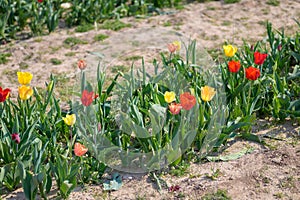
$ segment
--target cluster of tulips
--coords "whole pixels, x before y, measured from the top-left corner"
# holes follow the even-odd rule
[[[250,67],[245,68],[245,77],[249,80],[257,80],[260,76],[260,69],[252,66],[248,66]],[[233,73],[238,73],[241,67],[241,64],[239,60],[235,60],[233,59],[228,61],[228,70]],[[230,58],[234,57],[237,51],[237,47],[236,47],[232,45],[225,45],[223,46],[224,54],[229,58]],[[260,65],[262,65],[267,57],[267,54],[256,51],[253,55],[254,55],[254,63],[259,66]]]

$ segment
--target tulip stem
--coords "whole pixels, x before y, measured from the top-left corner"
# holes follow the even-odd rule
[[[247,111],[248,115],[251,115],[250,111],[251,105],[250,106],[251,99],[251,95],[253,82],[251,82],[249,88],[248,98],[247,107]]]

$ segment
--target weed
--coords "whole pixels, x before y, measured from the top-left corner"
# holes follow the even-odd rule
[[[281,188],[289,188],[287,189],[295,188],[295,180],[293,176],[290,176],[286,177],[279,181],[281,182],[279,184]]]
[[[264,8],[260,11],[265,15],[268,15],[270,12],[270,10],[266,8]]]
[[[84,24],[79,26],[78,25],[75,29],[75,32],[81,32],[79,33],[86,32],[87,32],[94,29],[94,26],[91,24]]]
[[[167,21],[163,23],[163,26],[166,27],[172,26],[172,23],[169,21]]]
[[[189,166],[191,166],[188,164],[190,163],[182,162],[176,166],[172,166],[172,167],[169,173],[174,176],[178,177],[182,176],[186,174]]]
[[[24,70],[30,67],[29,66],[27,63],[23,62],[22,61],[19,65],[19,66],[21,70]]]
[[[36,38],[35,38],[34,42],[35,42],[39,43],[43,41],[42,37],[38,37]]]
[[[49,49],[50,47],[51,51],[52,54],[58,51],[61,47],[62,46],[55,46],[57,47],[50,46]]]
[[[120,65],[114,65],[116,66],[112,66],[111,71],[112,73],[116,73],[120,71],[120,72],[124,72],[123,73],[128,71],[129,69],[129,67],[128,66]]]
[[[108,20],[104,22],[100,27],[100,28],[105,29],[114,30],[112,31],[117,31],[124,28],[129,27],[131,27],[131,24],[127,24],[119,20]]]
[[[209,6],[205,9],[210,10],[216,10],[216,8],[212,6]]]
[[[110,36],[103,34],[99,34],[95,36],[94,37],[94,41],[102,41],[108,38]]]
[[[131,56],[126,58],[125,57],[125,61],[133,61],[140,60],[144,57],[140,56]]]
[[[231,197],[228,196],[227,191],[220,189],[218,189],[217,192],[214,193],[210,193],[205,195],[200,199],[203,200],[231,200]]]
[[[226,20],[224,21],[223,21],[221,25],[224,26],[229,26],[233,23],[231,22]]]
[[[80,38],[72,37],[67,37],[69,38],[65,39],[63,43],[68,47],[72,46],[70,47],[80,44],[88,44],[88,42],[84,40],[78,39]]]
[[[280,1],[278,0],[269,0],[266,2],[268,5],[275,6],[279,6],[280,5]]]
[[[34,54],[31,52],[30,54],[25,56],[24,59],[24,60],[28,60],[32,58]]]
[[[6,53],[2,54],[1,52],[0,57],[0,64],[5,64],[10,60],[8,59],[7,58],[12,56],[12,54],[10,53]]]
[[[212,180],[216,180],[217,178],[221,176],[221,174],[220,169],[216,169],[215,171],[212,167],[211,171],[212,173],[211,174],[205,173],[205,176],[210,179]]]
[[[69,53],[65,53],[65,56],[71,57],[76,55],[76,52],[67,52]]]
[[[73,88],[72,84],[68,84],[70,83],[70,78],[64,73],[60,74],[54,75],[57,82],[57,90],[59,94],[60,98],[61,96],[62,101],[68,101],[71,96],[73,89]]]
[[[146,200],[145,194],[144,196],[137,195],[136,200]]]
[[[133,41],[131,42],[132,46],[137,47],[141,44],[140,43],[139,41]]]
[[[59,65],[63,62],[62,61],[56,58],[51,58],[50,61],[53,65]]]
[[[15,78],[17,73],[19,70],[16,70],[6,69],[2,71],[2,75],[7,77],[8,79],[9,80],[13,83],[17,83],[17,79]]]
[[[224,3],[226,4],[237,3],[241,1],[239,0],[224,0]]]
[[[275,198],[280,199],[282,199],[284,197],[284,193],[280,192],[276,193],[272,196],[275,196]]]

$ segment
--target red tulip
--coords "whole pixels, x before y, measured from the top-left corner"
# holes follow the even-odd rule
[[[196,98],[188,92],[186,92],[180,95],[180,101],[182,108],[186,110],[190,110],[196,103]]]
[[[245,69],[246,71],[246,78],[250,80],[257,80],[260,75],[260,70],[257,68],[255,68],[251,66]]]
[[[20,137],[18,133],[13,133],[11,137],[12,137],[12,141],[13,141],[18,144],[20,143]]]
[[[169,108],[170,112],[174,115],[176,115],[180,113],[182,107],[181,104],[173,103],[172,102],[169,106]]]
[[[90,92],[86,90],[84,90],[82,94],[81,101],[84,106],[90,106],[88,105],[92,104],[94,98],[94,94],[93,91]]]
[[[39,2],[37,3],[42,3],[44,1],[42,0],[36,0]]]
[[[9,97],[11,90],[7,88],[3,90],[1,86],[0,88],[0,102],[3,102]]]
[[[267,57],[267,54],[265,54],[258,52],[254,52],[254,63],[258,65],[262,65]]]
[[[237,73],[239,70],[241,66],[240,62],[239,61],[235,61],[233,60],[228,62],[228,67],[229,71],[233,73]]]

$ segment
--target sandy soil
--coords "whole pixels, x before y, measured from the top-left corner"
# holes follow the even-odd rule
[[[144,56],[148,62],[161,51],[166,51],[166,44],[179,39],[186,41],[190,38],[196,38],[201,47],[211,53],[221,50],[222,44],[226,41],[240,46],[245,41],[251,43],[265,38],[266,34],[265,22],[270,21],[275,29],[285,28],[287,34],[293,34],[298,28],[293,18],[300,20],[300,0],[281,0],[279,7],[266,4],[267,0],[242,0],[238,4],[224,4],[220,2],[210,2],[202,4],[190,4],[182,11],[170,10],[169,14],[141,19],[133,18],[121,19],[126,23],[130,23],[131,27],[116,31],[99,29],[83,33],[75,33],[74,29],[61,28],[50,35],[15,41],[0,47],[0,52],[11,52],[12,56],[7,64],[0,66],[0,86],[12,88],[13,95],[17,95],[17,85],[16,71],[21,70],[31,71],[34,75],[32,86],[43,87],[45,81],[48,81],[51,73],[58,77],[58,89],[61,95],[69,95],[72,90],[72,84],[78,71],[76,64],[79,59],[86,59],[90,67],[96,69],[98,59],[87,52],[100,52],[106,56],[103,60],[107,67],[108,73],[113,73],[121,65],[130,66],[132,56]],[[179,191],[171,192],[165,186],[161,192],[157,192],[157,185],[149,175],[123,174],[123,187],[118,191],[109,193],[102,190],[102,186],[88,186],[83,189],[79,188],[71,194],[70,199],[200,199],[204,194],[222,189],[228,191],[228,195],[233,199],[300,199],[300,164],[299,125],[288,121],[285,125],[274,128],[264,130],[264,126],[258,126],[259,134],[263,136],[270,135],[282,140],[267,139],[268,146],[261,146],[257,144],[241,141],[235,141],[221,154],[229,154],[240,151],[244,148],[254,147],[254,151],[236,160],[225,162],[211,162],[192,164],[188,168],[187,173],[181,177],[170,176],[167,172],[162,178],[169,187],[173,185],[180,185]],[[62,43],[67,37],[76,37],[86,40],[88,44],[75,45],[69,48]],[[8,199],[25,199],[20,190],[19,190],[1,198]],[[96,34],[105,34],[110,37],[99,43],[93,39]],[[221,171],[214,181],[208,177],[218,170]],[[61,60],[61,64],[55,65],[50,61],[54,58]]]

